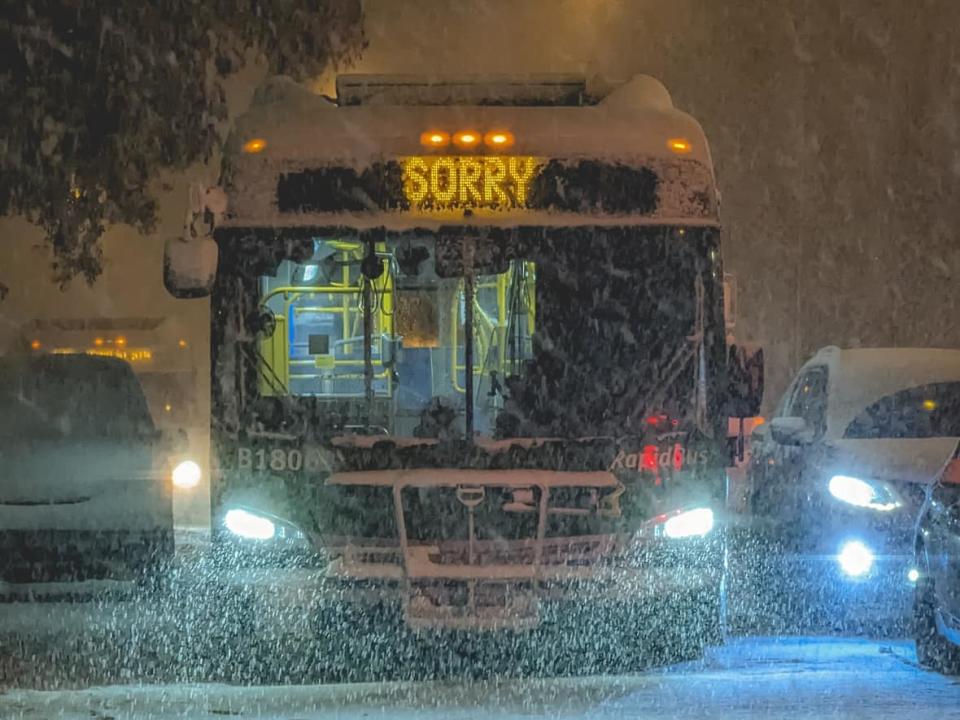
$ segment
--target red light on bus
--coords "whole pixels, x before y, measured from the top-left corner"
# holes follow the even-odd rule
[[[450,140],[449,134],[445,132],[436,130],[433,130],[422,133],[420,137],[421,146],[430,147],[443,147],[449,144]]]
[[[641,462],[641,468],[650,471],[657,472],[659,468],[658,455],[658,447],[654,445],[648,445],[643,447]]]
[[[678,472],[683,469],[684,459],[684,455],[685,455],[683,447],[677,442],[674,446],[672,454],[672,461],[673,469]]]

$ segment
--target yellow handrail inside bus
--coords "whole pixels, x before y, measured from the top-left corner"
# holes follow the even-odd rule
[[[292,307],[294,317],[305,312],[327,313],[343,316],[342,328],[345,337],[355,337],[361,325],[363,312],[359,303],[353,304],[349,296],[355,295],[359,298],[362,292],[360,284],[350,284],[350,269],[345,263],[341,269],[342,283],[319,285],[285,286],[274,288],[263,296],[261,303],[266,304],[274,297],[283,296],[283,316],[276,314],[277,329],[272,336],[261,341],[261,354],[283,385],[288,388],[291,377],[303,379],[320,378],[319,374],[291,374],[291,366],[315,365],[315,360],[298,361],[290,358],[290,347],[287,321]],[[394,335],[394,303],[393,298],[394,282],[389,261],[384,259],[384,276],[380,284],[373,282],[373,292],[377,306],[374,316],[374,331]],[[315,305],[304,307],[293,307],[304,295],[326,295],[341,296],[340,305]],[[330,241],[333,247],[346,255],[352,254],[359,255],[363,249],[361,244],[342,241]],[[260,385],[262,394],[275,394],[276,390],[266,378],[261,377]],[[384,369],[374,375],[375,379],[387,378],[389,394],[392,385],[392,374]],[[359,360],[340,359],[333,361],[334,366],[363,365]],[[353,344],[344,344],[343,351],[347,354],[351,353]],[[338,374],[335,379],[355,379],[352,375]],[[382,366],[382,361],[375,359],[375,364]],[[378,247],[382,252],[385,246],[381,243]]]

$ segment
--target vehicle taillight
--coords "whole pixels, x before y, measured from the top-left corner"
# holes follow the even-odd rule
[[[942,482],[946,484],[955,484],[960,485],[960,458],[954,458],[948,462],[943,473]]]

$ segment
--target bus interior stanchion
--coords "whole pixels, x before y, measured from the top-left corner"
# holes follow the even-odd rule
[[[373,396],[372,340],[372,294],[371,290],[373,281],[368,278],[363,278],[362,300],[363,304],[363,348],[365,405],[368,424]]]
[[[362,301],[363,311],[363,357],[364,369],[365,425],[369,428],[374,395],[373,381],[374,377],[372,362],[373,302],[373,284],[383,271],[382,261],[376,256],[376,239],[372,237],[367,237],[367,252],[361,264]]]
[[[468,442],[472,442],[474,421],[473,417],[474,403],[473,353],[474,349],[473,334],[474,308],[473,241],[469,238],[464,238],[463,242],[464,276],[464,348],[465,380],[464,384],[465,394],[465,435]]]

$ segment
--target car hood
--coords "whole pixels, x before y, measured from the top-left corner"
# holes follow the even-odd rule
[[[172,521],[171,494],[164,479],[154,470],[153,453],[149,446],[119,442],[60,440],[20,440],[0,439],[0,527],[7,530],[38,529],[138,529],[169,525]]]
[[[923,485],[931,484],[957,449],[958,438],[892,439],[842,439],[831,442],[831,472],[898,484],[903,483]]]

